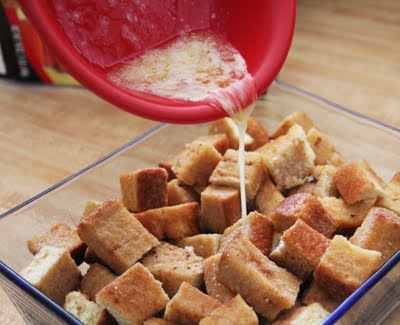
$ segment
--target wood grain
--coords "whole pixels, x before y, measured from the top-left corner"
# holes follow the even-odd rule
[[[396,127],[400,127],[400,1],[394,0],[297,0],[297,8],[298,12],[294,40],[287,60],[280,74],[279,78],[291,84],[319,95],[341,105]]]
[[[0,288],[0,324],[26,325],[26,324],[16,308],[10,299],[1,287]]]

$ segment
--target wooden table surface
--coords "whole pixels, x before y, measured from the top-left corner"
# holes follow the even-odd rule
[[[286,63],[279,76],[281,80],[319,95],[336,103],[400,129],[400,0],[298,0],[298,13],[294,41]],[[12,82],[0,81],[0,171],[0,213],[22,202],[122,145],[157,123],[132,116],[115,108],[83,89],[16,84]],[[10,319],[19,319],[9,299],[0,290],[0,324],[9,323]]]

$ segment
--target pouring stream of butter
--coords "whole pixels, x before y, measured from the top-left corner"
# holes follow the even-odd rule
[[[108,78],[118,85],[132,91],[144,92],[157,96],[186,101],[205,103],[223,111],[235,121],[238,128],[239,138],[238,165],[240,177],[240,186],[242,217],[247,216],[244,173],[245,164],[244,149],[244,141],[248,118],[254,108],[257,97],[256,88],[252,77],[247,70],[246,62],[237,50],[223,36],[203,31],[185,34],[178,37],[157,48],[147,51],[141,55],[127,62],[121,64],[109,72]]]

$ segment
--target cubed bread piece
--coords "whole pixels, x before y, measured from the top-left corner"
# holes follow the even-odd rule
[[[320,303],[323,308],[329,312],[332,312],[341,304],[342,300],[334,298],[331,296],[324,290],[313,280],[310,285],[303,294],[301,301],[302,305],[310,305],[314,303]]]
[[[122,196],[122,202],[127,209],[132,212],[142,212],[151,209],[163,207],[167,205],[167,199],[168,197],[167,190],[168,172],[163,168],[148,168],[126,173],[125,173],[120,176],[120,181]]]
[[[179,183],[178,179],[173,179],[175,180],[170,181],[167,186],[168,194],[168,205],[171,206],[187,203],[194,202],[198,202],[200,201],[200,197],[198,193],[191,187],[184,184]]]
[[[229,148],[213,172],[210,178],[210,182],[214,185],[226,186],[238,189],[240,189],[240,180],[238,164],[238,152]],[[266,172],[264,163],[261,154],[254,152],[245,152],[245,188],[247,201],[253,200],[265,176]]]
[[[361,161],[360,163],[352,162],[341,167],[336,173],[333,179],[336,187],[347,204],[352,204],[361,201],[376,199],[379,195],[383,194],[382,182],[372,169],[365,161]]]
[[[318,303],[314,303],[307,306],[301,306],[295,307],[289,311],[285,313],[272,323],[272,325],[320,325],[323,321],[330,313],[326,310]]]
[[[174,158],[172,159],[160,162],[158,165],[160,168],[164,168],[167,171],[168,175],[168,182],[169,182],[174,179],[176,179],[176,175],[172,169],[172,165],[173,166],[175,162]]]
[[[304,131],[306,134],[313,126],[313,121],[302,111],[297,111],[293,113],[284,118],[278,126],[271,135],[271,138],[274,139],[280,136],[287,134],[290,128],[295,125],[299,125]]]
[[[179,241],[178,246],[183,247],[189,246],[193,247],[195,254],[204,258],[207,258],[217,253],[219,246],[221,235],[217,234],[202,234],[184,238]]]
[[[312,127],[307,133],[307,139],[311,146],[316,156],[315,161],[315,165],[331,165],[339,167],[345,163],[345,159],[337,152],[335,147],[332,143],[327,136],[317,129]]]
[[[269,216],[274,210],[285,198],[273,183],[269,176],[266,176],[256,196],[256,201],[255,199],[257,209],[264,215]]]
[[[221,154],[210,144],[203,142],[195,141],[190,144],[179,154],[175,157],[175,163],[172,168],[180,182],[192,186],[206,186],[211,175],[214,169],[222,158]]]
[[[385,263],[390,257],[400,249],[400,218],[395,214],[389,210],[382,208],[372,208],[362,224],[355,232],[353,236],[350,238],[350,242],[353,244],[366,249],[378,251],[382,253],[381,260],[381,264]]]
[[[218,120],[211,123],[208,132],[209,135],[218,134],[224,134],[227,136],[229,143],[229,148],[236,150],[239,148],[239,133],[238,128],[234,121],[230,118],[225,118]],[[254,139],[246,133],[245,138],[245,149],[248,150],[252,148],[254,144]]]
[[[223,303],[233,298],[235,295],[231,290],[223,285],[218,281],[216,276],[218,268],[219,261],[222,254],[217,254],[207,258],[204,262],[204,280],[207,294]]]
[[[102,204],[102,202],[94,200],[88,200],[86,203],[85,207],[82,214],[81,219],[85,218],[86,217],[90,214]]]
[[[104,266],[97,263],[93,263],[89,268],[86,273],[83,277],[80,284],[80,291],[87,296],[90,300],[95,301],[96,295],[101,289],[113,281],[118,277]]]
[[[324,208],[315,196],[308,193],[299,193],[288,197],[278,205],[270,217],[275,227],[275,231],[284,231],[293,225],[297,219],[301,219],[310,226],[322,234],[329,238],[332,237],[336,230],[337,226],[336,222]]]
[[[257,150],[257,151],[262,153],[270,174],[274,181],[280,191],[289,189],[303,184],[311,174],[314,167],[314,163],[315,155],[310,145],[307,140],[303,129],[298,125],[294,125],[289,130],[287,134],[274,140],[269,142],[265,145]]]
[[[228,187],[210,185],[201,194],[201,203],[200,222],[201,228],[207,231],[219,233],[223,233],[225,229],[235,223],[241,216],[240,192],[236,189]]]
[[[168,239],[179,239],[188,236],[196,235],[200,232],[199,225],[199,208],[198,203],[192,202],[173,206],[150,210],[140,213],[135,213],[134,216],[148,231],[160,240],[167,238]]]
[[[284,232],[281,238],[279,246],[268,257],[280,266],[291,272],[299,278],[303,280],[306,280],[316,268],[322,256],[330,244],[330,240],[309,226],[299,218],[294,225]]]
[[[174,296],[183,282],[189,283],[195,287],[202,288],[203,284],[203,258],[196,255],[191,247],[182,248],[163,242],[159,246],[155,247],[150,253],[141,260],[142,264],[149,269],[156,279],[162,282],[163,288],[170,297]]]
[[[229,147],[229,140],[226,134],[220,133],[219,134],[215,134],[206,136],[202,136],[197,139],[197,141],[204,142],[205,142],[214,146],[217,151],[223,156],[228,149]]]
[[[364,201],[355,203],[351,205],[346,204],[343,200],[338,198],[331,197],[318,198],[324,208],[335,221],[337,225],[337,232],[344,233],[350,233],[360,226],[371,208],[373,207],[374,201]]]
[[[225,303],[220,307],[214,310],[208,317],[204,318],[200,321],[200,325],[226,325],[230,324],[241,325],[258,325],[258,319],[256,314],[252,308],[246,304],[239,294],[236,297]]]
[[[269,140],[268,132],[260,122],[254,118],[250,116],[247,121],[248,125],[247,126],[246,133],[253,138],[254,142],[252,150],[253,149],[254,150],[262,146],[268,142]]]
[[[336,174],[337,168],[333,166],[329,165],[322,165],[315,167],[311,175],[304,184],[298,187],[292,189],[288,192],[291,195],[299,193],[308,193],[312,194],[317,197],[334,197],[338,196],[338,192],[334,184],[333,179],[334,175]]]
[[[376,251],[368,250],[364,249],[352,244],[344,236],[336,235],[332,240],[330,245],[321,259],[314,273],[314,278],[317,283],[332,296],[340,299],[344,299],[352,293],[379,268],[381,261],[381,253]]]
[[[295,276],[284,269],[278,266],[262,253],[242,234],[238,233],[230,242],[223,252],[218,266],[217,275],[217,280],[232,291],[241,295],[245,301],[259,313],[271,321],[283,310],[291,308],[295,303],[300,285],[300,281]]]
[[[141,263],[136,263],[118,278],[99,291],[96,297],[96,301],[101,307],[106,308],[109,313],[117,320],[118,324],[125,325],[141,325],[143,321],[154,315],[164,309],[169,299],[163,290],[160,282],[156,280],[150,272]]]
[[[177,323],[165,320],[166,319],[156,318],[151,318],[147,320],[142,324],[145,325],[177,325]]]
[[[120,275],[124,272],[152,248],[159,244],[158,239],[151,234],[143,227],[139,221],[134,218],[119,200],[112,199],[105,202],[87,217],[82,220],[78,226],[78,235],[88,246],[94,250],[95,254],[115,272]]]
[[[235,224],[226,229],[225,230],[221,238],[219,251],[222,252],[223,250],[229,242],[236,234],[240,232],[245,235],[247,239],[260,250],[263,254],[267,256],[271,253],[274,231],[274,227],[271,221],[265,216],[256,211],[254,211],[249,214],[243,219],[238,220]]]
[[[88,300],[82,293],[75,291],[69,293],[66,297],[65,301],[64,308],[81,322],[86,325],[103,325],[116,324],[116,323],[105,309],[101,307],[94,302]]]
[[[86,251],[86,245],[79,237],[76,230],[71,228],[65,224],[61,223],[55,225],[47,231],[27,241],[28,250],[35,256],[43,247],[48,246],[62,248],[68,251],[77,264],[78,266],[82,263],[85,251]]]
[[[77,266],[66,249],[54,247],[46,246],[41,249],[39,253],[34,256],[30,264],[20,272],[20,275],[55,302],[60,305],[64,303],[66,295],[78,287],[81,276],[81,274]]]
[[[397,214],[400,218],[400,172],[398,172],[398,173],[394,175],[391,181],[384,187],[384,191],[378,199],[376,203],[377,206],[385,208],[390,210]]]
[[[167,305],[164,316],[164,319],[185,325],[198,324],[204,318],[208,316],[217,308],[221,306],[221,302],[203,293],[189,284],[184,282],[180,287],[177,293],[170,301]]]

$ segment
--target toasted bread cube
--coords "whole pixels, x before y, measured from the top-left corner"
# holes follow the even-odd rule
[[[142,212],[151,209],[163,207],[167,205],[167,199],[168,197],[167,190],[168,172],[163,168],[149,168],[123,174],[120,177],[120,182],[122,194],[122,202],[127,209],[132,212]]]
[[[265,216],[256,211],[254,211],[249,214],[243,219],[238,220],[235,224],[225,230],[221,238],[219,251],[222,252],[225,247],[236,234],[240,232],[245,235],[247,239],[261,251],[264,255],[268,256],[271,252],[273,240],[274,232],[274,227],[271,221]]]
[[[304,293],[301,300],[302,304],[306,305],[310,305],[314,303],[320,303],[322,307],[326,310],[330,312],[334,311],[337,307],[341,304],[342,300],[334,298],[331,296],[324,290],[313,280],[310,286]]]
[[[222,158],[221,154],[210,144],[203,142],[195,141],[186,146],[185,150],[176,156],[175,163],[172,168],[180,182],[192,186],[206,186],[211,175],[214,169]]]
[[[344,236],[336,235],[332,240],[330,245],[321,259],[314,273],[314,278],[317,283],[332,296],[340,299],[344,299],[352,293],[379,268],[381,261],[381,253],[376,251],[368,250],[364,249],[352,244]]]
[[[277,231],[284,231],[293,225],[297,219],[301,219],[310,226],[328,238],[332,237],[336,230],[337,226],[335,221],[323,207],[316,197],[308,193],[298,193],[300,194],[295,194],[287,198],[279,204],[270,216],[273,223]]]
[[[354,204],[350,205],[346,204],[343,200],[333,197],[318,198],[324,208],[335,221],[337,225],[337,231],[341,233],[348,233],[353,231],[360,226],[371,208],[373,207],[374,201],[368,201],[358,202]]]
[[[384,187],[384,191],[378,199],[376,203],[377,206],[385,208],[390,210],[397,214],[399,217],[400,215],[400,172],[398,172],[398,173],[394,175],[391,181]]]
[[[295,307],[283,315],[278,318],[278,319],[271,324],[276,325],[305,325],[303,324],[312,325],[318,325],[322,323],[322,322],[330,313],[326,310],[318,303],[314,303],[307,306]]]
[[[238,233],[230,242],[223,252],[218,266],[217,275],[217,280],[232,291],[241,295],[245,301],[259,313],[271,321],[283,310],[291,308],[295,303],[301,282],[293,275],[270,260],[263,254],[242,234]]]
[[[256,196],[256,206],[259,211],[264,215],[269,216],[274,210],[285,198],[273,183],[269,176],[266,176]]]
[[[212,122],[209,128],[208,133],[209,135],[218,134],[224,134],[227,136],[229,143],[229,148],[236,150],[239,148],[239,133],[238,128],[234,121],[230,118],[225,118]],[[246,133],[245,138],[245,149],[250,151],[254,145],[254,139]]]
[[[200,232],[199,225],[199,208],[198,203],[192,202],[169,207],[165,207],[157,209],[148,210],[141,213],[135,213],[134,216],[148,231],[160,240],[167,238],[168,239],[177,239],[198,234]]]
[[[291,195],[299,193],[308,193],[312,194],[317,197],[334,197],[338,196],[338,192],[334,184],[333,179],[334,175],[336,174],[337,168],[333,166],[329,165],[324,165],[320,166],[316,166],[313,171],[310,178],[304,184],[289,191],[290,196]]]
[[[316,268],[322,256],[330,244],[330,240],[309,226],[299,218],[294,225],[284,232],[281,238],[279,246],[272,252],[269,258],[277,264],[291,272],[299,278],[303,280],[306,280]]]
[[[87,201],[83,212],[81,218],[82,219],[86,217],[99,207],[102,203],[102,202],[94,200],[91,200]]]
[[[221,303],[217,300],[203,293],[189,284],[184,282],[180,287],[177,293],[170,301],[167,305],[164,316],[165,319],[171,321],[181,324],[199,324],[200,320],[208,316],[217,308],[221,306]]]
[[[170,159],[172,160],[168,160],[160,162],[158,165],[160,168],[164,168],[167,171],[168,175],[168,182],[169,182],[174,179],[176,179],[176,175],[172,168],[174,164],[174,159]]]
[[[252,117],[249,117],[246,132],[249,136],[253,138],[254,142],[252,150],[253,149],[254,150],[262,146],[268,142],[269,142],[269,138],[267,130],[264,127],[259,121]]]
[[[312,120],[302,111],[298,111],[289,115],[284,119],[281,122],[271,135],[271,138],[274,139],[281,136],[286,135],[292,126],[297,125],[299,125],[304,131],[306,133],[314,126]]]
[[[104,266],[97,263],[93,263],[89,268],[87,272],[83,277],[80,284],[80,291],[87,296],[90,300],[95,301],[96,295],[101,289],[113,281],[118,277]]]
[[[351,243],[365,249],[378,251],[382,253],[381,260],[381,264],[385,263],[390,257],[400,249],[400,218],[395,214],[389,210],[382,208],[372,208],[362,224],[355,232],[353,236],[349,239]]]
[[[333,179],[336,187],[347,204],[352,204],[361,201],[376,199],[379,195],[383,194],[382,182],[372,169],[364,160],[359,163],[352,162],[343,166],[338,170]]]
[[[83,242],[79,237],[76,230],[71,229],[68,225],[61,223],[57,224],[47,231],[27,241],[28,250],[35,256],[43,247],[48,246],[63,248],[68,251],[77,264],[78,266],[82,263],[84,255],[86,250],[86,246]]]
[[[251,307],[247,305],[240,295],[237,295],[236,297],[225,303],[220,307],[214,310],[208,317],[204,318],[200,321],[200,325],[216,325],[220,324],[251,325],[258,325],[258,319],[256,314]]]
[[[145,320],[164,309],[169,300],[169,298],[163,290],[160,282],[155,279],[148,269],[146,269],[141,263],[136,263],[118,278],[99,291],[96,297],[96,301],[101,307],[106,308],[111,315],[117,320],[118,324],[127,325],[141,325]]]
[[[177,323],[168,321],[160,318],[151,318],[147,320],[142,324],[145,325],[177,325]]]
[[[201,194],[201,210],[200,214],[201,218],[200,224],[202,229],[212,232],[221,233],[228,227],[235,223],[241,216],[240,192],[236,189],[228,187],[210,185]]]
[[[229,140],[226,134],[220,133],[219,134],[215,134],[206,136],[199,137],[196,141],[205,142],[214,146],[217,151],[223,156],[228,149],[229,147]]]
[[[192,247],[181,248],[164,242],[152,250],[149,254],[142,259],[142,264],[147,267],[156,279],[162,282],[163,288],[170,297],[174,296],[183,282],[189,283],[195,287],[202,288],[203,284],[203,263],[204,259],[194,253]]]
[[[184,238],[179,241],[178,246],[183,247],[189,246],[193,247],[195,254],[204,258],[207,258],[217,253],[219,246],[221,235],[217,234],[202,234]]]
[[[94,250],[95,254],[115,272],[120,275],[124,272],[152,248],[159,244],[158,239],[148,232],[129,212],[122,204],[122,203],[114,198],[105,202],[91,214],[82,220],[78,226],[78,235],[88,246]]]
[[[88,300],[82,293],[75,291],[69,293],[66,297],[65,301],[64,308],[75,317],[84,324],[91,325],[99,325],[116,324],[116,323],[105,309],[101,307],[94,302]]]
[[[345,159],[337,152],[335,147],[325,134],[315,128],[311,128],[307,133],[307,139],[311,146],[316,156],[315,161],[315,165],[331,165],[339,167],[345,163]]]
[[[290,189],[303,184],[311,174],[314,167],[314,163],[315,155],[310,145],[307,140],[303,129],[298,125],[294,125],[289,130],[287,134],[274,140],[269,142],[265,145],[257,150],[257,151],[262,153],[266,164],[270,173],[279,191]]]
[[[223,285],[218,281],[216,276],[218,268],[219,261],[222,254],[217,254],[207,258],[204,262],[204,280],[207,294],[223,303],[233,298],[235,295],[231,290]]]
[[[214,185],[226,186],[238,189],[240,189],[240,181],[238,163],[238,152],[231,149],[229,149],[226,153],[213,172],[210,178],[210,182]],[[262,157],[258,152],[245,152],[245,188],[247,201],[253,200],[265,176],[265,172],[266,172]]]
[[[66,295],[77,288],[80,280],[81,274],[77,266],[66,249],[55,247],[46,246],[41,249],[39,253],[34,256],[30,264],[20,272],[20,275],[55,302],[60,305],[64,303]]]
[[[168,205],[171,206],[178,205],[186,203],[194,202],[198,202],[200,201],[200,197],[198,193],[191,187],[184,184],[179,183],[178,179],[174,179],[169,182],[167,186],[168,196]]]

